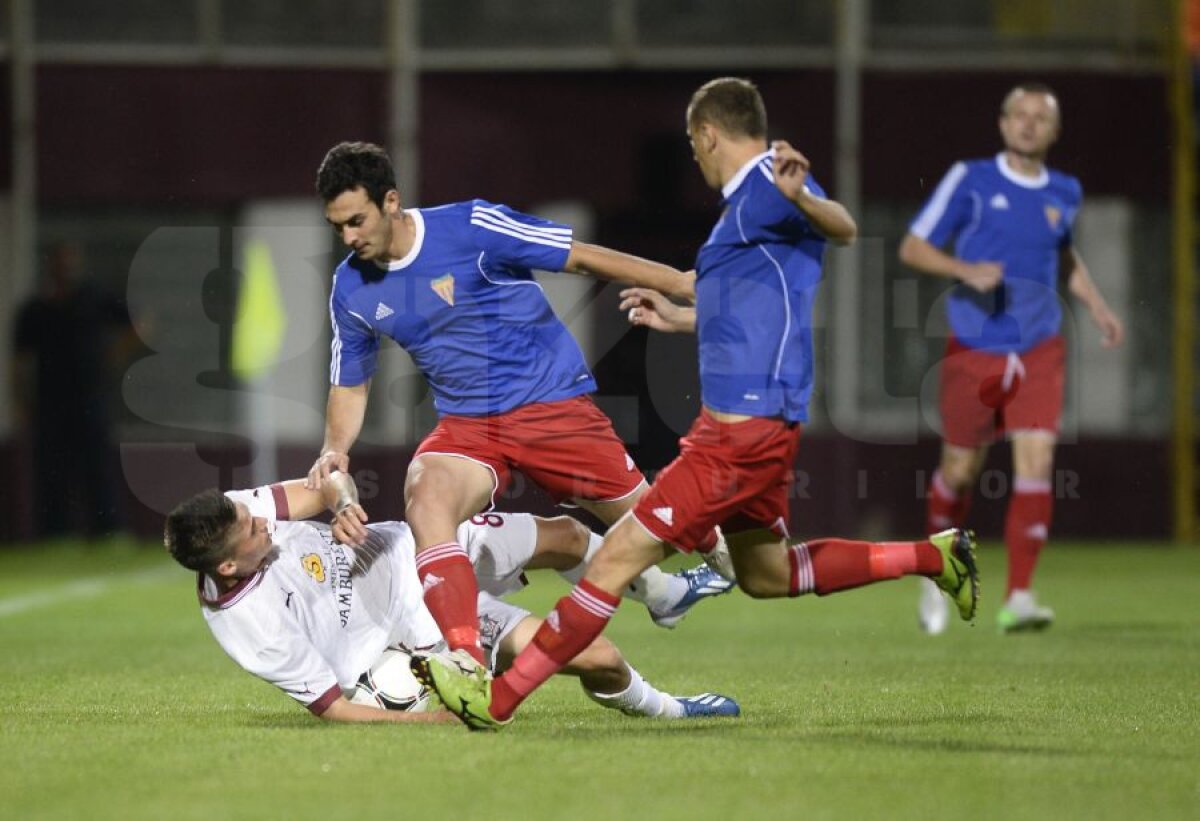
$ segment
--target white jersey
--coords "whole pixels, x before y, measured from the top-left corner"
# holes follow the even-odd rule
[[[315,713],[321,714],[338,696],[353,689],[361,673],[378,659],[386,647],[398,644],[410,648],[432,647],[442,641],[439,629],[426,608],[415,565],[415,542],[406,523],[390,522],[369,525],[367,543],[355,549],[336,543],[328,526],[317,523],[280,521],[286,517],[286,497],[279,485],[226,493],[227,498],[246,505],[251,515],[265,518],[277,552],[263,568],[223,594],[208,576],[199,574],[198,589],[203,614],[217,642],[236,663],[255,675],[274,684]],[[490,514],[484,523],[463,523],[457,535],[480,575],[481,611],[487,615],[491,644],[497,644],[526,612],[492,600],[488,592],[498,595],[521,588],[521,569],[533,553],[537,527],[532,516]]]

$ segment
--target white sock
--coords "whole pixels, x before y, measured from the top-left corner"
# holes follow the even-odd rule
[[[613,694],[596,693],[584,688],[588,696],[603,707],[619,710],[627,715],[669,719],[682,717],[684,713],[683,708],[673,697],[660,691],[644,680],[636,670],[627,664],[631,680],[629,686],[623,691]]]
[[[685,580],[664,572],[656,566],[651,566],[644,571],[629,584],[623,593],[623,597],[642,603],[648,608],[657,611],[667,610],[674,606],[686,592],[687,584]],[[590,536],[588,549],[583,560],[572,569],[558,571],[559,575],[573,584],[577,584],[583,577],[589,564],[603,542],[602,536],[593,532]]]

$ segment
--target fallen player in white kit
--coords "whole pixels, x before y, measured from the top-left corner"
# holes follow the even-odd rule
[[[164,541],[175,560],[198,573],[198,589],[203,615],[219,644],[242,668],[275,685],[323,719],[352,722],[422,722],[452,720],[448,713],[383,710],[348,699],[360,677],[390,647],[436,649],[443,639],[425,605],[415,566],[415,543],[407,525],[396,521],[368,525],[351,478],[339,472],[318,491],[306,489],[300,479],[244,491],[204,491],[178,506],[167,518]],[[523,571],[550,567],[572,581],[581,575],[601,538],[568,516],[549,519],[523,514],[486,513],[461,525],[457,537],[468,553],[478,579],[482,642],[492,667],[502,671],[531,638],[542,622],[525,610],[496,598],[524,587]],[[711,693],[679,698],[656,690],[625,661],[616,647],[601,635],[562,672],[579,677],[586,693],[601,705],[630,715],[663,718],[733,717],[740,714],[735,700]],[[677,602],[664,609],[676,622],[695,601],[728,591],[728,586],[710,585],[708,575],[689,571],[678,575],[689,581]],[[328,510],[335,512],[332,526],[302,520]]]

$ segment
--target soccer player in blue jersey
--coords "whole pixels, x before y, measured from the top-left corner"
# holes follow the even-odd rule
[[[565,271],[653,287],[687,299],[694,293],[694,275],[574,239],[570,228],[481,200],[420,209],[402,208],[389,156],[376,144],[342,142],[327,153],[318,172],[317,185],[327,220],[352,251],[336,269],[329,307],[334,331],[324,445],[306,480],[310,489],[318,489],[334,469],[348,471],[350,449],[360,432],[381,338],[390,337],[409,353],[429,382],[440,421],[420,445],[408,470],[405,488],[406,519],[413,532],[425,602],[451,649],[462,649],[481,664],[474,571],[456,535],[460,523],[489,506],[517,469],[559,501],[573,500],[609,525],[630,508],[647,485],[606,417],[587,396],[597,387],[577,344],[553,312],[531,269]],[[647,604],[656,623],[670,627],[700,598],[725,592],[731,585],[704,566],[669,577],[654,567],[630,592]],[[704,547],[714,549],[718,534],[711,533]]]
[[[1055,286],[1065,276],[1069,291],[1085,305],[1109,348],[1122,343],[1124,326],[1109,308],[1073,244],[1073,228],[1083,200],[1079,180],[1045,166],[1047,153],[1059,134],[1061,115],[1055,94],[1045,85],[1032,83],[1016,86],[1004,99],[998,123],[1005,149],[995,157],[959,162],[951,168],[912,223],[899,251],[901,261],[927,274],[957,281],[946,304],[951,334],[940,372],[940,407],[943,430],[942,458],[930,484],[927,508],[928,533],[963,524],[973,489],[991,443],[1005,433],[1012,441],[1014,479],[1005,526],[1008,561],[1007,595],[996,619],[1002,632],[1044,628],[1053,621],[1053,611],[1038,603],[1030,587],[1038,555],[1047,538],[1053,507],[1051,475],[1062,404],[1065,350],[1060,331],[1062,310]],[[925,584],[919,609],[920,624],[928,633],[941,633],[947,623],[945,604],[937,590]],[[953,240],[952,251],[941,250]]]
[[[600,634],[618,606],[620,590],[643,569],[660,561],[673,545],[685,552],[697,550],[714,524],[724,528],[739,586],[753,598],[793,597],[812,592],[823,595],[905,575],[927,575],[954,598],[964,619],[972,618],[978,593],[971,537],[954,529],[918,542],[871,543],[834,538],[792,543],[788,536],[788,487],[813,381],[811,314],[827,240],[846,245],[856,237],[856,223],[843,206],[828,198],[808,171],[808,159],[785,142],[767,143],[765,106],[756,88],[747,80],[724,77],[705,84],[693,96],[687,112],[687,133],[704,180],[723,195],[721,217],[698,254],[695,308],[677,306],[652,290],[637,288],[624,292],[632,322],[666,330],[697,331],[703,408],[681,445],[681,452],[624,518],[611,528],[582,581],[558,604],[506,673],[491,681],[449,655],[416,658],[413,668],[436,688],[448,708],[474,729],[502,727],[525,698]]]

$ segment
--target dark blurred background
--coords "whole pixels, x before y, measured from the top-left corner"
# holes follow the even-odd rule
[[[579,237],[689,268],[715,217],[716,200],[693,167],[682,123],[687,99],[698,84],[725,73],[751,77],[767,100],[772,137],[787,138],[810,158],[816,178],[859,217],[861,243],[829,255],[817,319],[818,387],[798,466],[796,518],[798,533],[914,534],[922,528],[923,490],[938,453],[932,371],[945,341],[940,284],[901,268],[894,254],[910,220],[953,161],[998,152],[997,114],[1002,97],[1015,82],[1039,78],[1058,91],[1065,127],[1049,162],[1082,179],[1087,197],[1076,238],[1091,271],[1130,331],[1126,347],[1104,353],[1086,316],[1069,314],[1064,328],[1072,351],[1062,445],[1058,451],[1056,535],[1068,538],[1195,539],[1194,148],[1186,5],[1168,0],[920,0],[813,2],[786,0],[454,0],[314,0],[301,4],[254,0],[9,0],[0,23],[0,248],[0,333],[10,344],[0,396],[0,541],[70,534],[156,536],[166,509],[207,485],[240,486],[305,473],[320,445],[328,362],[327,287],[341,250],[324,224],[311,184],[327,147],[343,139],[373,140],[392,148],[406,207],[479,197],[572,222]],[[645,469],[663,466],[698,407],[694,341],[626,329],[612,288],[550,274],[542,282],[596,367],[600,401]],[[374,385],[368,423],[351,462],[375,518],[399,517],[407,457],[434,420],[421,378],[392,345]],[[1001,446],[978,494],[977,525],[984,534],[999,532],[1009,463]],[[35,501],[37,475],[62,489],[64,504],[49,515]],[[518,482],[503,506],[544,510],[545,501]],[[63,286],[51,274],[62,255],[76,260]],[[266,303],[246,300],[250,277],[268,289]],[[58,356],[50,374],[38,374],[35,356]]]

